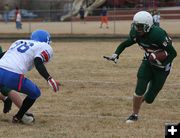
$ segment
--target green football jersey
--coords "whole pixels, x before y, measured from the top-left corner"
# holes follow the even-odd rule
[[[2,51],[2,47],[0,45],[0,53],[4,52]]]
[[[148,55],[152,52],[156,50],[161,49],[166,50],[166,51],[168,54],[168,56],[166,60],[163,64],[164,65],[168,65],[166,64],[171,63],[176,56],[176,52],[173,46],[172,47],[172,43],[171,39],[166,32],[166,31],[161,28],[156,26],[152,26],[152,27],[148,33],[146,33],[142,36],[141,37],[132,25],[128,38],[118,46],[115,52],[118,55],[122,54],[121,53],[125,48],[130,46],[136,43],[143,49],[144,49],[145,53],[145,54],[144,58],[147,59]]]

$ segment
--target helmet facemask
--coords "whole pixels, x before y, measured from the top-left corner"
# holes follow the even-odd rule
[[[148,25],[139,23],[133,23],[133,25],[136,31],[140,33],[143,33],[141,32],[145,33],[149,32],[150,28]]]

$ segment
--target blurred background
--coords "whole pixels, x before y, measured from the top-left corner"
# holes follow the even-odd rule
[[[98,32],[102,34],[116,34],[123,33],[123,29],[118,31],[119,25],[118,27],[119,22],[126,24],[128,23],[123,21],[132,20],[133,14],[140,10],[146,10],[150,12],[157,11],[160,16],[162,20],[176,20],[180,19],[180,0],[0,0],[0,19],[2,28],[0,27],[1,31],[5,33],[17,33],[17,28],[13,25],[16,19],[16,10],[19,9],[21,16],[22,29],[18,29],[18,33],[31,33],[35,29],[41,27],[53,32],[57,34],[61,33],[66,34],[93,34],[92,27],[97,29],[100,25],[100,18],[103,7],[107,7],[107,13],[109,26],[109,30],[104,30],[104,32],[100,32],[100,29]],[[83,24],[79,14],[80,7],[84,7],[84,24]],[[46,23],[53,23],[48,25],[46,29],[45,24]],[[62,29],[60,29],[59,26],[61,23]],[[86,31],[89,27],[91,31]],[[7,24],[4,28],[4,23]],[[76,29],[78,28],[85,28],[83,29]],[[50,28],[54,28],[52,31]],[[59,28],[59,32],[57,29]]]

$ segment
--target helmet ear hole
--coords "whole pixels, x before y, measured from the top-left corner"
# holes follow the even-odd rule
[[[51,36],[50,36],[49,32],[48,32],[44,30],[34,30],[36,31],[32,32],[30,39],[33,40],[41,42],[46,42],[46,43],[50,44],[51,40]]]

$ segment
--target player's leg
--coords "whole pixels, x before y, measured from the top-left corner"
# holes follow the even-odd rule
[[[2,102],[5,98],[6,97],[1,94],[0,95],[0,100],[2,100]]]
[[[22,87],[18,90],[21,90],[19,91],[27,95],[25,99],[24,99],[21,107],[17,113],[13,118],[13,122],[15,123],[20,122],[25,113],[29,110],[36,100],[40,95],[40,90],[32,81],[28,79],[23,77],[21,81],[20,82],[22,83],[18,85]]]
[[[17,107],[20,108],[22,104],[23,100],[22,99],[18,93],[12,90],[8,93],[8,96]]]
[[[151,79],[152,73],[149,63],[147,61],[143,61],[138,71],[137,77],[137,81],[136,88],[135,92],[133,96],[133,109],[132,113],[127,120],[126,123],[130,123],[138,120],[138,114],[142,103],[144,99],[144,96],[143,96],[146,91],[148,84]]]
[[[11,99],[6,96],[3,96],[1,93],[0,95],[0,100],[2,100],[4,105],[3,108],[3,113],[7,113],[11,110],[12,104],[12,103]]]
[[[144,100],[148,103],[150,104],[153,103],[153,102],[160,91],[164,85],[165,82],[169,73],[169,72],[162,71],[158,70],[155,70],[154,72],[152,81],[151,81],[147,91],[144,96]]]
[[[133,96],[133,106],[132,113],[128,118],[126,121],[126,123],[129,123],[134,122],[138,120],[138,115],[142,104],[144,100],[144,96],[142,95],[145,93],[147,86],[149,82],[148,80],[142,79],[139,78],[137,82],[136,91]]]
[[[101,23],[100,24],[100,28],[102,28],[103,22],[103,16],[100,17]]]
[[[107,30],[109,28],[108,23],[108,17],[106,16],[104,16],[104,18]]]
[[[4,103],[3,112],[3,113],[7,113],[11,110],[12,104],[12,100],[8,97],[8,93],[12,90],[7,88],[3,86],[1,88],[1,94],[3,95],[1,95],[3,103]]]
[[[8,88],[10,88],[23,93],[27,95],[27,96],[23,101],[22,105],[18,112],[13,118],[13,122],[21,122],[22,120],[22,116],[23,118],[25,114],[34,103],[36,100],[40,95],[40,91],[39,89],[33,82],[19,74],[5,70],[0,68],[0,77],[4,79],[1,79],[0,82],[1,80],[1,84],[5,85]],[[6,77],[4,77],[4,74],[6,74]],[[32,116],[31,118],[33,119]]]
[[[6,87],[4,85],[1,89],[1,93],[5,96],[4,105],[3,112],[6,113],[10,111],[8,110],[11,110],[12,101],[18,108],[20,108],[22,104],[22,100],[18,93],[14,91],[11,91],[13,90]]]

